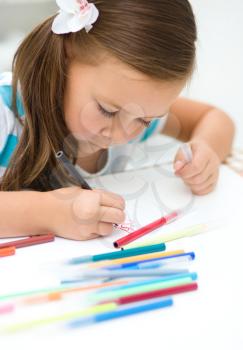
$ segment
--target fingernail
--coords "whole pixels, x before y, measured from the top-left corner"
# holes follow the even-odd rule
[[[178,171],[183,168],[185,164],[184,163],[183,161],[176,161],[176,164],[175,162],[174,167],[175,171]]]

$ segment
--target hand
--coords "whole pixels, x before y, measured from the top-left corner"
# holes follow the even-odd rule
[[[112,234],[113,229],[113,223],[119,224],[124,222],[125,218],[125,202],[123,198],[116,194],[100,190],[84,190],[78,187],[61,188],[54,191],[46,192],[45,203],[47,207],[49,227],[48,228],[50,232],[62,237],[75,240],[87,240]]]
[[[206,142],[198,141],[193,141],[189,143],[191,147],[193,157],[191,162],[187,163],[183,154],[181,150],[177,153],[174,163],[175,174],[181,177],[185,183],[185,184],[189,186],[194,194],[199,195],[205,195],[211,192],[216,186],[219,174],[220,159],[216,153]]]

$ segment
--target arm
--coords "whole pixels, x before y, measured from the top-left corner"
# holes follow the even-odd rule
[[[174,137],[181,141],[185,142],[192,141],[190,142],[199,141],[207,143],[216,153],[221,161],[224,161],[230,152],[234,135],[234,124],[227,114],[220,110],[210,105],[199,102],[188,100],[180,97],[172,106],[168,120],[163,131],[163,134]]]
[[[44,193],[31,191],[22,191],[18,192],[0,192],[0,238],[15,237],[30,235],[35,235],[47,233],[49,232],[47,227],[45,227],[45,220],[42,218],[47,214],[43,203]]]
[[[125,202],[123,198],[116,194],[100,190],[84,190],[78,187],[68,187],[52,191],[46,192],[29,191],[9,192],[0,191],[0,238],[15,237],[51,233],[66,238],[76,240],[85,240],[105,236],[112,233],[113,229],[113,223],[122,224],[125,219]]]
[[[212,106],[203,103],[191,101],[186,99],[180,98],[172,105],[168,120],[163,131],[166,135],[174,137],[183,142],[189,142],[193,155],[192,162],[186,163],[183,153],[179,151],[176,156],[174,163],[175,174],[181,177],[184,181],[191,189],[194,194],[201,195],[211,192],[215,187],[217,183],[219,172],[219,164],[224,161],[230,152],[234,135],[234,124],[227,114],[220,110]]]

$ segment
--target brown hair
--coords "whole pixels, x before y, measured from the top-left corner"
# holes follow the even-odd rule
[[[141,72],[154,79],[167,80],[185,79],[191,75],[195,60],[196,24],[190,3],[186,0],[98,0],[89,2],[94,2],[101,13],[92,30],[87,34],[84,29],[76,33],[61,35],[54,34],[51,30],[52,23],[55,16],[49,18],[33,30],[25,39],[19,47],[15,55],[13,63],[13,111],[23,126],[22,135],[4,175],[0,189],[4,191],[14,191],[26,188],[45,191],[60,187],[70,182],[65,171],[56,161],[55,152],[63,148],[68,157],[75,163],[77,152],[77,142],[70,134],[65,123],[63,111],[63,103],[68,61],[66,49],[71,48],[72,56],[91,64],[97,64],[92,58],[97,57],[99,53],[106,52],[114,56],[137,71]],[[17,110],[16,99],[18,83],[20,85],[23,104],[25,112],[24,122],[20,120]]]

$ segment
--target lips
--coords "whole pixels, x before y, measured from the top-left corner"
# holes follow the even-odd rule
[[[89,141],[91,144],[97,147],[106,149],[110,147],[111,145],[112,147],[112,143],[111,139],[107,140],[108,139],[104,140],[105,139],[101,140],[91,140],[93,141],[89,140]]]

